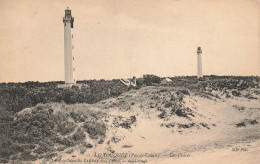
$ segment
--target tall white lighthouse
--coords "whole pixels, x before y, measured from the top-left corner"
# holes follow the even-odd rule
[[[65,17],[63,17],[64,29],[64,55],[65,73],[65,84],[71,84],[76,83],[76,81],[74,75],[75,68],[73,67],[74,57],[72,53],[72,52],[74,48],[72,44],[73,35],[71,29],[73,28],[74,18],[71,14],[71,10],[67,7],[67,8],[65,11]]]
[[[197,52],[197,78],[202,78],[203,77],[202,70],[202,61],[201,54],[202,52],[201,47],[198,47]]]

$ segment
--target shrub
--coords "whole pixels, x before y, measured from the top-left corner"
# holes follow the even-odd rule
[[[173,105],[172,102],[166,102],[164,106],[166,108],[168,108],[172,106]]]
[[[66,149],[68,147],[64,146],[61,146],[57,148],[58,151],[62,151]]]
[[[183,99],[184,96],[181,92],[177,91],[176,94],[177,94],[177,98],[180,102],[184,100]]]
[[[118,125],[121,126],[121,127],[126,129],[130,129],[132,124],[129,122],[124,122]]]
[[[103,144],[104,143],[104,139],[102,137],[98,142],[98,144]]]
[[[190,95],[190,92],[187,90],[182,89],[184,90],[179,90],[179,92],[183,93],[185,95]]]
[[[210,129],[208,125],[209,124],[204,123],[200,123],[202,126],[208,129]]]
[[[32,156],[30,151],[25,151],[21,153],[20,157],[22,160],[23,161],[35,161],[37,158],[37,156],[33,155]]]
[[[167,114],[165,110],[162,110],[161,114],[158,115],[158,117],[162,119],[166,117],[166,113]]]
[[[99,137],[104,136],[105,136],[106,132],[106,127],[104,123],[102,122],[94,122],[88,121],[84,123],[83,128],[90,136],[91,138],[96,139]]]
[[[258,121],[256,120],[251,120],[250,123],[251,124],[253,125],[258,124]]]
[[[243,127],[241,126],[245,127],[246,127],[246,126],[245,122],[239,122],[241,123],[237,123],[236,126],[239,127]]]
[[[94,146],[92,144],[84,142],[83,147],[88,148],[92,148]]]
[[[58,124],[57,133],[58,131],[61,135],[65,135],[70,133],[73,132],[76,126],[73,122],[62,122],[64,123],[60,123]]]
[[[239,97],[241,94],[239,91],[234,91],[236,90],[232,91],[232,95],[235,96]]]
[[[226,98],[230,98],[231,97],[229,93],[226,93]]]
[[[194,126],[196,124],[194,123],[190,123],[188,124],[178,124],[178,128],[190,128]]]
[[[78,128],[76,132],[73,134],[72,138],[75,142],[79,143],[85,141],[85,138],[86,136],[84,132],[81,128]]]
[[[132,123],[136,122],[136,116],[130,116],[130,119]]]
[[[59,143],[68,146],[66,147],[71,147],[76,145],[76,144],[72,137],[70,136],[68,137],[67,137],[60,139]]]
[[[83,145],[83,147],[90,148],[94,147],[93,146],[92,144],[88,143],[85,142]]]
[[[155,75],[148,75],[150,74],[146,75],[143,76],[144,80],[144,84],[147,84],[145,85],[150,86],[154,83],[159,84],[161,79],[159,79],[161,78]]]
[[[40,145],[38,148],[33,151],[34,153],[41,154],[48,152],[54,151],[55,150],[51,145],[50,147],[47,143],[43,142],[42,142],[38,145]]]
[[[185,111],[182,109],[177,109],[175,112],[176,115],[181,117],[185,117],[189,118]]]

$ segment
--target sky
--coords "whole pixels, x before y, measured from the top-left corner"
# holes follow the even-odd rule
[[[128,78],[133,76],[140,77],[144,74],[153,74],[163,77],[197,75],[197,57],[196,51],[198,46],[202,46],[202,70],[204,75],[240,75],[245,76],[260,75],[260,13],[259,0],[94,0],[0,0],[0,16],[1,20],[0,29],[0,82],[51,81],[64,81],[64,26],[62,20],[65,8],[70,7],[74,20],[73,38],[76,74],[76,79],[80,80],[101,79]]]

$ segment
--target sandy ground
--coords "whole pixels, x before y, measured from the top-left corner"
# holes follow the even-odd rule
[[[239,143],[230,145],[226,147],[224,146],[221,148],[211,150],[204,152],[197,152],[191,153],[191,157],[182,157],[182,156],[175,158],[168,158],[162,159],[155,161],[150,161],[150,163],[163,163],[168,164],[172,163],[177,164],[188,164],[192,163],[209,164],[207,163],[216,164],[222,163],[229,164],[255,164],[260,163],[259,153],[260,151],[260,146],[259,141],[252,141],[254,142],[246,143]]]

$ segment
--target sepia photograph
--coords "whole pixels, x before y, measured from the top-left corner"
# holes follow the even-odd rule
[[[0,0],[0,142],[0,163],[23,164],[189,164],[260,164],[260,0]]]

